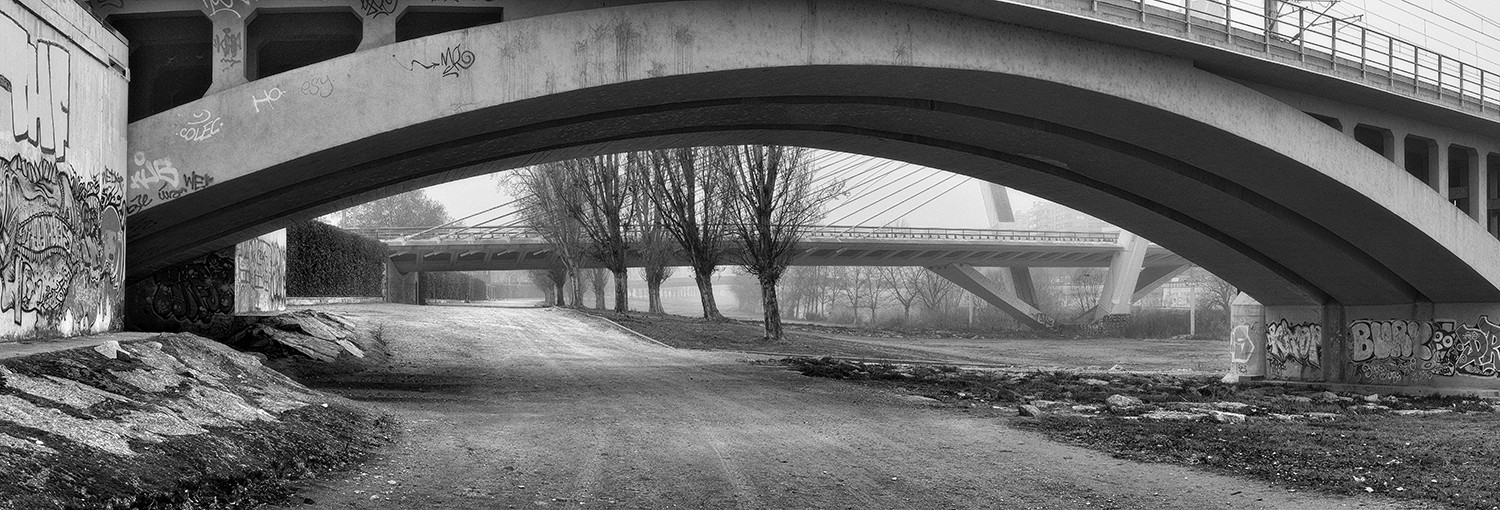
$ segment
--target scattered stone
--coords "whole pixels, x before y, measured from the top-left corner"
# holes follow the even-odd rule
[[[1324,392],[1317,393],[1311,396],[1311,400],[1326,402],[1334,402],[1339,400],[1339,396],[1331,391],[1322,391]]]
[[[1381,401],[1381,396],[1378,394],[1372,394],[1362,397],[1367,402],[1377,402]]]
[[[1017,407],[1020,416],[1029,417],[1041,417],[1043,413],[1037,406],[1024,404]]]
[[[1362,404],[1358,405],[1352,406],[1349,408],[1352,410],[1364,412],[1374,412],[1387,410],[1391,409],[1387,406],[1376,404]]]
[[[1121,371],[1125,369],[1120,365],[1118,364],[1115,364],[1108,370],[1111,371]]]
[[[1220,410],[1231,411],[1241,411],[1251,407],[1249,404],[1238,402],[1213,402],[1213,407]]]
[[[1246,415],[1237,413],[1218,411],[1209,411],[1208,414],[1215,422],[1228,424],[1237,423],[1244,423],[1247,419]]]
[[[1111,407],[1123,408],[1141,405],[1145,402],[1138,398],[1118,394],[1114,394],[1106,399],[1106,403]]]
[[[1306,417],[1310,419],[1333,420],[1340,418],[1342,415],[1338,413],[1315,412],[1311,413],[1306,413]]]
[[[1096,413],[1101,412],[1104,408],[1103,406],[1092,404],[1082,404],[1078,405],[1071,406],[1071,411],[1082,413]]]
[[[917,395],[903,395],[901,398],[910,402],[930,405],[937,404],[941,404],[941,401],[928,397]]]
[[[1409,410],[1398,410],[1392,411],[1392,414],[1403,416],[1426,416],[1431,415],[1452,413],[1452,409],[1411,409]]]
[[[1208,403],[1196,402],[1172,402],[1172,403],[1161,404],[1168,409],[1195,412],[1211,410],[1213,409],[1213,405]]]
[[[1142,414],[1140,418],[1149,420],[1168,421],[1177,421],[1196,420],[1201,418],[1205,415],[1199,413],[1176,411],[1164,411],[1153,411]]]
[[[1270,416],[1274,419],[1282,421],[1294,421],[1301,420],[1306,418],[1306,416],[1299,414],[1288,414],[1270,413]]]
[[[1098,379],[1088,378],[1080,381],[1081,382],[1088,385],[1101,386],[1106,386],[1110,384],[1108,381]]]
[[[1286,395],[1282,398],[1291,402],[1300,403],[1311,403],[1314,399],[1304,396],[1290,395]]]
[[[1031,400],[1030,404],[1039,408],[1043,408],[1062,407],[1069,405],[1065,402],[1061,402],[1045,400]]]

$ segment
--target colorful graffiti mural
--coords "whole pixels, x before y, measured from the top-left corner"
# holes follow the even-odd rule
[[[8,315],[0,324],[0,339],[100,333],[119,328],[120,287],[124,273],[124,177],[104,166],[109,157],[99,148],[116,144],[106,140],[73,140],[72,131],[77,121],[88,127],[87,132],[97,132],[98,112],[74,103],[72,57],[63,38],[54,41],[32,35],[16,20],[0,13],[0,95],[0,154],[0,271],[0,310]],[[101,100],[85,96],[84,102]],[[104,70],[87,68],[96,74]]]
[[[1453,320],[1423,321],[1397,320],[1357,320],[1350,323],[1348,340],[1351,359],[1360,375],[1373,382],[1402,383],[1422,382],[1435,377],[1467,376],[1485,378],[1500,378],[1500,326],[1489,320],[1488,316],[1481,316],[1473,325],[1457,323]]]
[[[1317,323],[1292,324],[1284,319],[1266,325],[1267,336],[1266,351],[1268,365],[1275,370],[1285,370],[1289,362],[1312,368],[1318,368],[1320,364],[1322,333],[1322,325]]]

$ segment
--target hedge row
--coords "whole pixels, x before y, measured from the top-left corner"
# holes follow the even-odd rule
[[[315,221],[306,221],[289,226],[287,232],[287,262],[286,295],[300,297],[383,297],[383,281],[387,247],[380,241],[351,233],[330,225]]]
[[[470,275],[460,272],[428,272],[423,274],[424,296],[428,299],[435,299],[479,301],[488,299],[488,285],[484,281]]]

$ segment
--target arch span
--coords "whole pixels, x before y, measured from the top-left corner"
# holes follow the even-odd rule
[[[1109,220],[1197,262],[1269,304],[1377,304],[1500,302],[1500,243],[1407,172],[1299,110],[1180,59],[952,13],[891,4],[816,0],[754,3],[714,1],[639,4],[520,20],[378,47],[233,88],[130,125],[132,180],[129,268],[132,279],[301,218],[412,188],[487,172],[598,152],[716,143],[783,143],[900,159],[1005,184]],[[161,175],[169,167],[181,191]]]

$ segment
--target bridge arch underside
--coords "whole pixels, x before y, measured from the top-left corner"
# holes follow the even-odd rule
[[[1137,233],[1229,280],[1267,305],[1500,302],[1500,262],[1493,260],[1500,243],[1406,172],[1300,111],[1175,59],[953,14],[845,2],[739,3],[693,2],[691,6],[642,5],[509,22],[371,50],[253,82],[130,125],[131,150],[170,155],[177,170],[211,169],[214,185],[146,208],[130,216],[129,263],[131,279],[303,218],[414,188],[503,169],[592,154],[691,145],[770,143],[814,147],[907,161],[999,183],[1078,209]],[[256,92],[326,76],[364,85],[312,101],[301,95],[269,112],[248,112]],[[444,48],[474,48],[474,62],[452,76],[395,66],[408,56],[441,53]],[[221,135],[196,141],[173,135],[184,121],[203,109],[224,117]]]

